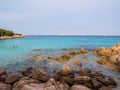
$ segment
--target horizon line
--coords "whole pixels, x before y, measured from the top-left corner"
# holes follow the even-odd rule
[[[37,34],[33,35],[32,34],[29,34],[25,36],[120,36],[120,35],[59,35],[55,34],[51,35],[44,34],[44,35]]]

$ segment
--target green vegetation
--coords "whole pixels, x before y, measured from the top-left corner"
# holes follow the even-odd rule
[[[5,36],[13,36],[14,35],[13,31],[2,29],[0,29],[0,37]]]

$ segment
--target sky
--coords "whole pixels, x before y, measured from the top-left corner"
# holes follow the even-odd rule
[[[19,33],[27,35],[58,35],[62,34],[69,35],[120,35],[120,0],[0,0],[0,28],[8,29],[14,31],[15,33]]]

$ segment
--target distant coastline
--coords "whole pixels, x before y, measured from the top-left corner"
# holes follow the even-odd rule
[[[26,36],[24,35],[15,33],[12,31],[4,29],[0,29],[0,39],[4,40],[5,39],[11,39],[20,38],[24,38]]]
[[[1,36],[0,38],[1,40],[8,39],[13,39],[20,38],[24,38],[26,36],[21,34],[20,34],[16,34],[12,36]]]

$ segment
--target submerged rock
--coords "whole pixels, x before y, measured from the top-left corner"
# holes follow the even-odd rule
[[[55,60],[60,62],[67,61],[71,58],[69,55],[63,55],[60,57],[56,57],[54,58]]]
[[[73,55],[73,56],[77,54],[75,53],[77,52],[71,51],[70,50],[69,55]]]
[[[43,49],[33,49],[33,51],[41,51]]]
[[[82,63],[80,61],[76,61],[75,64],[78,66],[82,67]]]
[[[31,57],[30,56],[29,61],[34,62],[40,62],[44,60],[43,56],[39,55],[35,55]]]
[[[97,63],[101,65],[105,65],[107,62],[104,60],[98,60]]]
[[[88,50],[83,50],[85,49],[81,50],[78,50],[77,54],[84,54],[88,53]]]
[[[47,59],[52,59],[52,57],[48,56]]]

